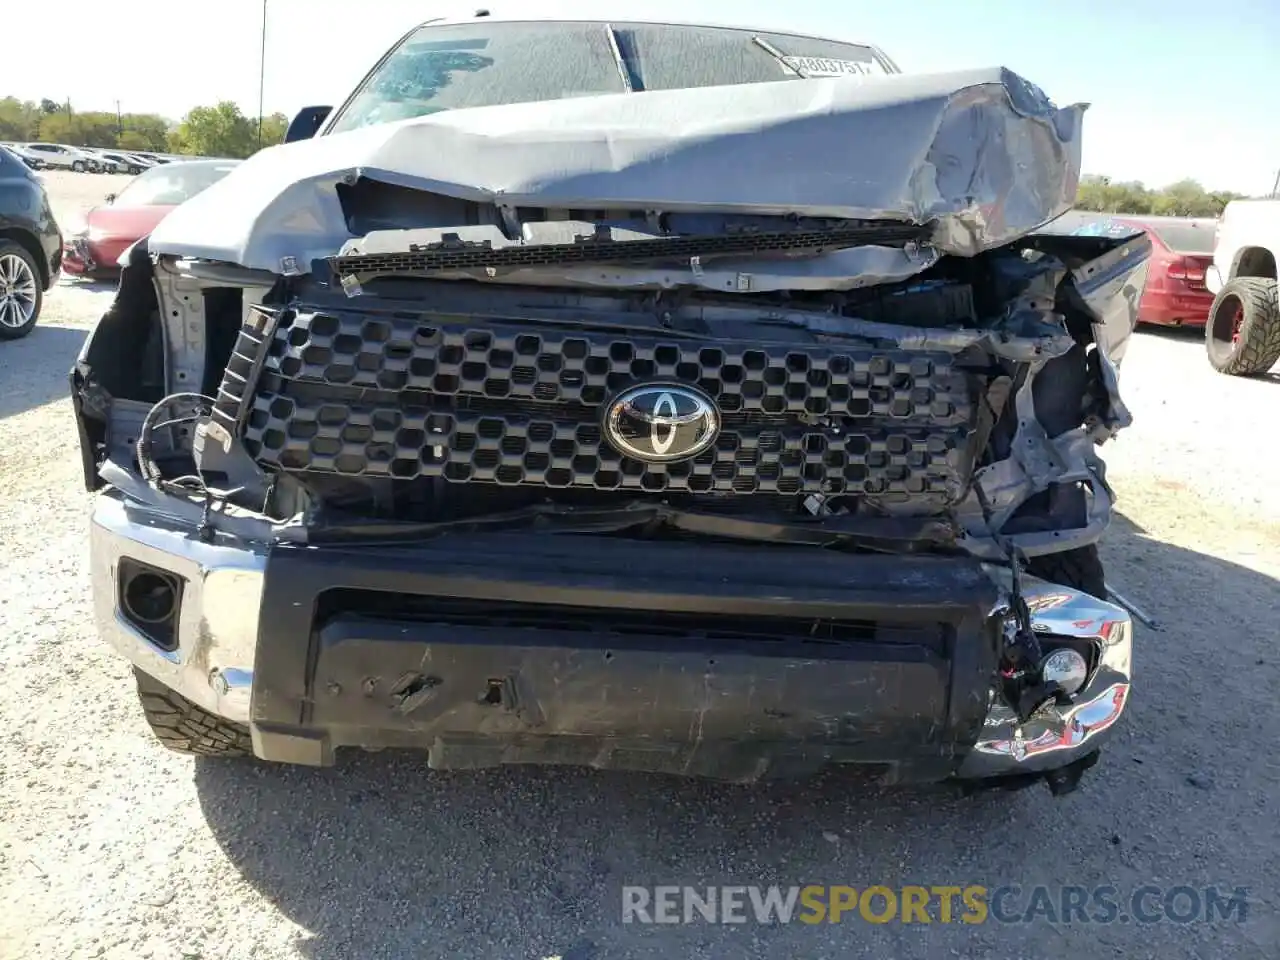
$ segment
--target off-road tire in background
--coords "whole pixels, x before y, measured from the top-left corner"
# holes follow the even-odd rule
[[[159,741],[173,751],[191,755],[226,758],[253,757],[249,728],[213,715],[175,692],[135,667],[134,673],[139,698],[148,724]]]
[[[1239,277],[1225,284],[1214,300],[1205,325],[1206,351],[1211,366],[1220,373],[1236,376],[1253,376],[1265,373],[1280,360],[1280,296],[1276,279],[1253,277]]]
[[[1043,580],[1075,589],[1105,601],[1108,595],[1103,566],[1097,545],[1093,544],[1057,553],[1028,558],[1027,574]]]

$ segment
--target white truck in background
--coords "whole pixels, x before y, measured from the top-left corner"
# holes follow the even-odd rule
[[[1216,295],[1205,326],[1207,356],[1215,370],[1228,375],[1254,376],[1266,373],[1280,360],[1280,297],[1277,280],[1277,262],[1280,258],[1280,200],[1237,200],[1226,204],[1217,229],[1213,263],[1206,271],[1206,287]]]

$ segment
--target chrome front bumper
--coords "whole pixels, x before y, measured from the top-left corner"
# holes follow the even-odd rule
[[[1023,724],[993,691],[982,733],[957,774],[961,779],[978,779],[1024,773],[1036,773],[1058,768],[1096,750],[1127,706],[1132,672],[1132,619],[1124,609],[1075,590],[1026,577],[1023,586],[1036,633],[1093,641],[1099,650],[1098,661],[1084,688],[1066,706],[1049,705]]]
[[[247,726],[266,558],[265,548],[223,536],[209,544],[197,539],[194,529],[129,501],[110,489],[96,496],[91,535],[91,574],[95,614],[100,633],[106,641],[134,665],[208,711]],[[116,574],[121,556],[171,571],[186,580],[181,599],[178,646],[174,652],[163,651],[127,621],[120,609]]]
[[[199,540],[190,526],[135,503],[110,488],[97,496],[92,523],[91,564],[95,611],[99,628],[106,641],[136,666],[201,707],[228,720],[248,725],[259,620],[267,558],[265,546],[221,535],[212,544]],[[1130,688],[1132,622],[1124,609],[1068,588],[1028,578],[1023,584],[1037,633],[1092,640],[1098,648],[1097,664],[1084,689],[1066,706],[1049,706],[1022,725],[992,691],[982,733],[956,774],[963,779],[984,779],[1058,769],[1095,751],[1108,736],[1127,703]],[[126,620],[119,607],[116,571],[122,557],[158,566],[186,579],[181,601],[177,650],[161,651]],[[992,575],[998,581],[1003,572],[993,568]]]

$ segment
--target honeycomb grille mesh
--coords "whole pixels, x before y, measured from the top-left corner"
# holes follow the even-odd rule
[[[285,314],[273,335],[256,392],[244,398],[244,441],[251,454],[264,464],[293,472],[404,479],[435,476],[450,481],[604,490],[706,493],[840,493],[950,501],[962,496],[969,466],[968,439],[975,422],[974,383],[946,353],[873,348],[837,349],[816,345],[758,345],[652,336],[512,327],[346,310],[298,310]],[[650,380],[695,384],[717,400],[723,424],[715,444],[691,461],[653,465],[620,455],[601,434],[602,409],[617,390]]]

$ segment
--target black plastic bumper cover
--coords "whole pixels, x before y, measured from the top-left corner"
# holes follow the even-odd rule
[[[998,592],[976,562],[966,559],[839,554],[809,549],[642,542],[587,536],[490,535],[442,538],[415,546],[275,547],[268,562],[251,707],[255,748],[264,758],[329,764],[335,746],[408,747],[429,750],[433,768],[466,768],[508,763],[565,763],[689,774],[736,780],[812,772],[828,763],[879,764],[889,779],[941,779],[950,774],[981,731],[998,648],[999,624],[990,616]]]

